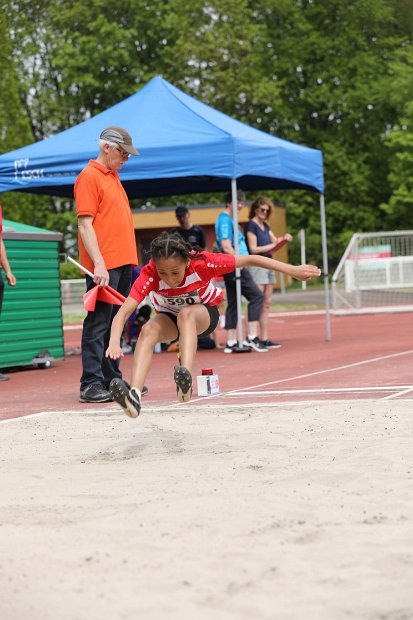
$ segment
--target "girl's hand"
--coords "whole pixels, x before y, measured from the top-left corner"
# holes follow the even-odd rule
[[[109,345],[106,351],[106,357],[115,360],[125,356],[120,346],[120,343],[113,343],[109,342]]]
[[[299,280],[304,281],[310,280],[311,278],[321,276],[321,270],[317,267],[312,265],[308,265],[304,264],[299,266],[294,266],[294,270],[293,277]]]

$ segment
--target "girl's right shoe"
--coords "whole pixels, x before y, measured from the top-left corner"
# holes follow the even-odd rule
[[[192,393],[192,378],[191,374],[187,368],[183,366],[176,366],[174,370],[174,380],[176,384],[177,393],[177,397],[179,402],[187,402],[190,400]]]
[[[113,398],[123,409],[128,416],[134,418],[139,416],[141,407],[139,395],[135,388],[128,388],[124,381],[118,378],[113,378],[110,384],[109,390]]]

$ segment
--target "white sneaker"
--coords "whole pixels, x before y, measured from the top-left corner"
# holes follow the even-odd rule
[[[224,349],[224,353],[233,353],[234,349],[237,345],[237,343],[230,345],[227,343]]]
[[[264,345],[259,339],[257,336],[253,339],[248,338],[244,341],[243,345],[252,349],[257,352],[268,352],[268,350]]]

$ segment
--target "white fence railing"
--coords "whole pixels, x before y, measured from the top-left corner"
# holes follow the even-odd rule
[[[353,236],[333,276],[332,283],[332,300],[333,312],[337,314],[348,313],[359,313],[373,311],[400,311],[413,310],[413,231],[396,231],[379,233],[360,233]]]

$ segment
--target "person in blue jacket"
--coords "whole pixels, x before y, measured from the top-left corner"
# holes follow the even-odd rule
[[[247,323],[247,338],[242,344],[257,352],[267,352],[268,350],[261,342],[258,337],[258,327],[263,303],[264,295],[254,281],[248,267],[244,267],[241,271],[241,294],[248,300]],[[225,328],[227,332],[227,344],[224,350],[225,353],[232,353],[237,346],[236,328],[237,324],[237,305],[235,272],[224,275],[224,279],[227,296],[227,306],[225,316]],[[217,243],[220,252],[235,255],[232,195],[228,193],[225,199],[225,210],[219,215],[215,225]],[[238,233],[238,255],[249,255],[244,235],[239,228]],[[237,191],[237,208],[239,212],[245,205],[245,193],[241,190]]]

